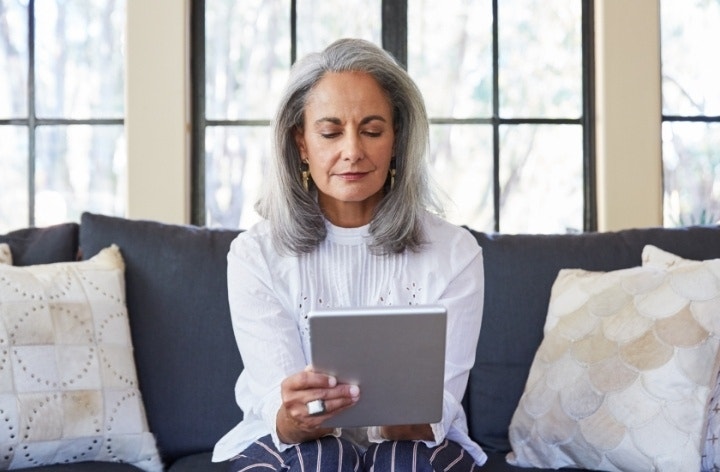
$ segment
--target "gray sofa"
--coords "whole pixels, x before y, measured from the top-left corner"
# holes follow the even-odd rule
[[[210,463],[210,453],[215,441],[242,418],[234,400],[234,384],[243,366],[233,337],[226,293],[226,252],[238,230],[204,228],[139,221],[85,213],[79,225],[71,223],[45,228],[29,228],[0,236],[0,241],[10,244],[15,266],[86,259],[112,244],[118,245],[125,261],[126,296],[139,383],[150,428],[154,434],[165,465],[170,472],[225,470],[224,465]],[[521,471],[505,463],[505,454],[509,451],[508,426],[524,387],[529,368],[542,337],[551,287],[560,268],[582,268],[590,270],[611,270],[639,265],[643,245],[651,244],[689,259],[720,258],[720,229],[716,227],[693,227],[682,229],[649,228],[616,232],[563,235],[496,235],[470,230],[484,250],[486,289],[484,320],[475,360],[464,401],[471,435],[488,452],[489,460],[483,471]],[[137,470],[129,465],[92,462],[39,467],[30,470],[65,471],[108,471]]]

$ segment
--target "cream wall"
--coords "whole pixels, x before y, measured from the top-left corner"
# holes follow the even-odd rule
[[[659,0],[595,0],[597,123],[597,159],[599,230],[662,225],[662,181],[660,129],[661,115],[659,32]],[[190,186],[189,181],[189,36],[189,0],[154,0],[146,3],[136,0],[127,2],[127,105],[126,125],[128,156],[128,217],[153,219],[173,223],[189,223]]]
[[[596,30],[596,102],[598,214],[599,229],[612,230],[627,228],[662,225],[661,97],[659,0],[595,0]]]
[[[129,0],[127,4],[126,53],[126,132],[128,159],[128,193],[127,216],[136,219],[152,219],[172,223],[189,223],[190,182],[189,177],[190,131],[189,78],[189,0],[155,0],[149,1]]]

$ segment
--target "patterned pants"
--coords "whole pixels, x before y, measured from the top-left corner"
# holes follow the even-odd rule
[[[480,469],[470,455],[454,442],[446,440],[437,447],[431,448],[419,441],[390,441],[373,444],[365,451],[347,440],[329,435],[317,440],[299,444],[289,448],[283,452],[278,452],[269,435],[258,440],[230,462],[229,472],[261,471],[302,472],[351,472],[369,471],[373,472],[472,472]]]

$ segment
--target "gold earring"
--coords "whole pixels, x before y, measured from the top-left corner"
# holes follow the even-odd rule
[[[389,172],[390,174],[390,190],[393,190],[395,183],[396,168],[391,168]]]
[[[302,184],[305,191],[308,192],[309,190],[309,183],[310,173],[308,164],[306,160],[302,162],[301,170]]]

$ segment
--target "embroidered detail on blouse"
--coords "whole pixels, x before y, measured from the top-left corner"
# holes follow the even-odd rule
[[[423,288],[418,287],[416,283],[412,282],[413,283],[405,288],[408,293],[409,297],[408,305],[415,305],[419,304],[419,300],[421,299],[420,294]]]

